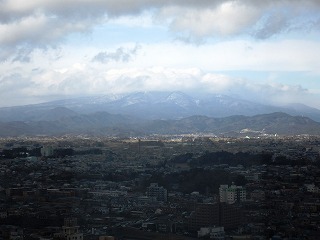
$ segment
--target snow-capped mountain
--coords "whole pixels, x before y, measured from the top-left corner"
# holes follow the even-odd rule
[[[237,115],[253,116],[259,114],[264,114],[276,112],[283,112],[293,115],[297,115],[309,117],[316,121],[320,121],[320,110],[300,104],[293,104],[282,107],[261,104],[224,95],[219,95],[209,94],[194,96],[181,92],[138,92],[124,95],[106,95],[85,97],[55,101],[38,104],[23,106],[0,108],[0,121],[31,121],[35,119],[50,120],[80,114],[91,114],[97,112],[107,112],[113,114],[120,114],[133,116],[137,118],[153,120],[154,119],[179,119],[196,115],[202,115],[216,118]]]

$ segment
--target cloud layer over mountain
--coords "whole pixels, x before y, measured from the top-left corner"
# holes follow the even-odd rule
[[[36,0],[32,1],[12,0],[1,0],[0,5],[0,82],[1,106],[38,102],[69,96],[119,92],[130,92],[140,90],[167,90],[200,91],[216,93],[228,93],[255,98],[259,101],[271,100],[278,103],[301,102],[318,107],[320,88],[316,80],[320,74],[318,57],[320,53],[319,35],[320,15],[320,2],[316,0],[268,0],[264,1],[248,0],[175,0],[171,1],[157,0],[88,0],[74,1]]]

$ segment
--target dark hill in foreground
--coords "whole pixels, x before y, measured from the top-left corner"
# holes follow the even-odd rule
[[[177,120],[143,120],[128,116],[112,114],[105,112],[98,112],[91,114],[74,114],[66,109],[62,109],[69,114],[56,120],[48,121],[41,120],[37,121],[16,121],[0,122],[0,137],[13,136],[20,136],[76,134],[100,135],[117,136],[136,136],[156,134],[177,134],[208,133],[217,135],[234,136],[260,136],[266,134],[291,135],[307,134],[314,135],[320,134],[320,123],[314,121],[309,118],[300,116],[293,116],[279,112],[268,114],[255,115],[250,117],[246,116],[233,116],[222,118],[212,118],[204,116],[193,116]]]

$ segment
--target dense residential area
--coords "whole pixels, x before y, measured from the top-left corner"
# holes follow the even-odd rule
[[[0,140],[0,239],[172,239],[195,239],[199,238],[222,239],[317,239],[320,233],[319,200],[320,175],[319,138],[310,136],[250,138],[221,138],[210,136],[182,135],[184,136],[155,136],[147,138],[106,138],[81,136],[5,138]]]

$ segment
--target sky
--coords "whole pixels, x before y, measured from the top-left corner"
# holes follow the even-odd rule
[[[177,91],[200,94],[204,93],[223,94],[263,103],[282,105],[293,103],[302,103],[320,109],[320,0],[130,0],[31,0],[0,0],[0,107],[30,104],[60,99],[91,95],[120,94],[141,91]]]

